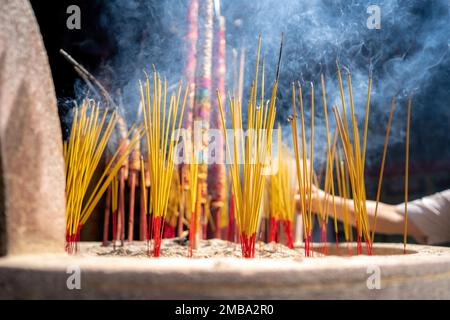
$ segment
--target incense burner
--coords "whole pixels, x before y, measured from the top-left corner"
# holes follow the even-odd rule
[[[149,258],[145,256],[110,256],[91,253],[93,248],[100,248],[100,243],[81,243],[78,255],[67,255],[64,251],[65,207],[63,154],[56,102],[48,61],[39,31],[30,4],[25,0],[6,0],[0,11],[0,43],[6,44],[0,50],[0,149],[0,298],[99,299],[123,298],[138,299],[238,298],[247,299],[331,299],[335,298],[382,299],[408,299],[413,298],[450,299],[450,248],[408,245],[406,254],[403,253],[403,244],[374,244],[372,256],[339,256],[335,247],[329,244],[329,256],[321,256],[321,247],[313,247],[314,256],[305,258],[301,247],[295,247],[296,256],[286,257],[273,256],[257,257],[252,260],[233,257],[211,257],[203,259],[171,258]],[[341,245],[338,253],[347,253],[348,247]],[[352,243],[349,250],[356,248]]]
[[[315,248],[315,257],[275,258],[258,258],[258,250],[255,259],[225,258],[190,259],[186,258],[154,258],[126,256],[99,256],[86,253],[91,247],[100,247],[100,243],[81,243],[79,256],[52,254],[13,256],[0,259],[0,298],[92,299],[230,299],[424,299],[450,299],[450,248],[409,245],[407,254],[403,254],[403,244],[379,244],[374,246],[373,256],[362,256],[341,257],[332,255],[334,245],[330,245],[328,257],[320,257],[320,247]],[[79,290],[70,286],[76,284],[73,277],[79,272]],[[344,244],[339,251],[347,254]]]

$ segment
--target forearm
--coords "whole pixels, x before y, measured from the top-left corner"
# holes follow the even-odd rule
[[[390,234],[403,234],[404,230],[404,217],[403,212],[399,212],[396,206],[380,202],[376,211],[376,201],[366,200],[366,210],[370,228],[374,228],[375,218],[375,210],[377,213],[375,229],[377,233]],[[353,200],[349,199],[344,200],[342,197],[335,196],[334,201],[337,220],[345,221],[345,211],[347,210],[349,217],[348,221],[352,226],[356,226],[354,206]],[[425,242],[424,236],[412,222],[408,222],[408,234],[414,237],[419,242]],[[333,201],[331,194],[326,197],[327,203],[325,207],[328,211],[328,215],[333,218],[334,214]],[[321,190],[317,197],[314,205],[317,210],[321,204],[323,206],[325,199],[325,193]]]

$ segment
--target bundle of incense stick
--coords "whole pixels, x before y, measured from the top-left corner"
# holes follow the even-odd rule
[[[275,219],[277,220],[283,225],[284,233],[286,237],[287,246],[292,249],[294,248],[293,237],[293,228],[292,228],[295,215],[295,196],[296,192],[295,183],[295,163],[288,147],[281,142],[281,126],[278,129],[278,144],[277,167],[277,173],[271,176],[272,194],[271,202],[275,199],[276,214]]]
[[[231,176],[236,222],[239,229],[243,257],[248,258],[254,257],[257,226],[258,225],[265,179],[266,161],[271,156],[272,142],[272,134],[275,118],[275,106],[278,78],[274,82],[270,100],[265,104],[264,99],[264,62],[262,66],[260,100],[257,96],[258,90],[261,38],[259,38],[256,65],[255,77],[251,85],[247,116],[247,135],[243,135],[242,106],[241,101],[233,97],[228,100],[231,114],[231,125],[234,133],[233,148],[233,157],[225,125],[225,114],[220,93],[216,92],[223,126],[227,152],[230,162]],[[239,158],[243,165],[239,165]]]
[[[167,212],[167,208],[172,184],[172,180],[174,169],[173,161],[174,157],[173,151],[176,143],[174,135],[176,129],[180,130],[188,92],[187,86],[183,97],[181,97],[182,89],[182,84],[179,85],[176,94],[172,94],[169,100],[167,100],[167,81],[162,82],[161,78],[153,67],[153,85],[150,84],[150,80],[147,75],[145,84],[140,86],[142,112],[145,126],[146,146],[151,181],[150,200],[152,219],[152,237],[154,241],[153,254],[156,258],[160,256],[160,250],[163,227],[163,222]]]
[[[81,229],[89,218],[99,201],[121,167],[121,163],[129,154],[131,150],[139,141],[142,136],[142,130],[134,136],[125,152],[121,154],[117,152],[111,159],[90,195],[88,199],[86,196],[88,189],[91,185],[94,173],[97,168],[109,139],[117,121],[117,112],[113,112],[108,119],[108,110],[104,111],[102,117],[99,105],[92,101],[85,100],[80,108],[75,108],[73,121],[69,141],[64,144],[64,151],[66,175],[66,192],[67,196],[66,211],[66,232],[67,250],[70,254],[76,251]]]
[[[371,75],[369,75],[365,117],[362,148],[360,141],[360,135],[354,107],[351,77],[350,71],[347,74],[347,80],[349,93],[350,115],[350,119],[352,126],[352,137],[348,126],[343,87],[340,69],[338,65],[338,77],[342,107],[342,118],[338,108],[334,107],[333,109],[345,159],[346,165],[348,170],[353,198],[354,209],[358,240],[357,250],[358,254],[362,253],[361,241],[363,237],[366,243],[367,254],[371,255],[372,244],[372,240],[370,236],[370,228],[366,208],[366,201],[365,178],[364,173],[367,135],[370,100],[371,88],[372,80]]]
[[[322,241],[326,242],[326,227],[328,223],[329,212],[328,199],[332,197],[332,208],[334,220],[334,229],[336,237],[336,245],[338,250],[338,232],[335,200],[334,167],[336,152],[337,132],[341,138],[342,146],[345,156],[347,171],[349,175],[353,193],[355,208],[355,219],[358,231],[359,239],[361,239],[363,232],[367,245],[368,254],[371,252],[371,241],[369,235],[369,228],[365,203],[364,166],[370,101],[371,77],[369,77],[368,93],[366,103],[366,113],[362,148],[360,144],[360,137],[354,108],[350,74],[348,74],[348,81],[350,101],[351,118],[353,131],[353,144],[351,144],[347,121],[343,87],[339,67],[338,76],[344,120],[340,120],[339,109],[333,108],[336,118],[337,128],[332,143],[329,128],[324,76],[321,76],[323,105],[324,110],[326,133],[326,156],[325,179],[325,199],[318,213],[321,224],[323,237]],[[297,123],[296,92],[294,84],[292,88],[292,103],[293,107],[292,128],[293,140],[300,194],[300,200],[305,237],[305,255],[310,256],[311,252],[310,247],[312,228],[312,195],[313,183],[318,185],[314,170],[313,160],[314,156],[314,88],[311,83],[311,98],[310,151],[308,160],[302,90],[298,83],[298,92],[301,127],[301,156],[298,142]],[[350,192],[350,188],[343,184],[345,172],[340,164],[336,169],[338,173],[338,185],[340,192],[345,194]],[[348,224],[348,211],[345,213],[347,217],[345,223]],[[346,239],[348,239],[348,225],[346,229]],[[361,248],[359,240],[358,251],[360,252]]]

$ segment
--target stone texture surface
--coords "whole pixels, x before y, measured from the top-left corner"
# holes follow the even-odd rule
[[[2,0],[0,12],[0,125],[1,179],[4,186],[2,204],[0,208],[4,207],[4,212],[0,212],[0,221],[6,228],[6,239],[0,240],[3,248],[0,252],[11,254],[18,254],[42,252],[55,252],[64,250],[65,188],[61,133],[53,84],[47,57],[39,29],[31,7],[27,0]]]
[[[230,298],[249,299],[450,299],[450,248],[408,245],[411,254],[402,254],[402,245],[377,245],[375,250],[386,255],[378,256],[326,257],[282,259],[259,259],[247,260],[235,258],[187,259],[183,258],[103,257],[86,255],[82,252],[79,256],[52,255],[4,257],[0,259],[0,298],[91,299],[226,299]],[[68,267],[78,266],[81,271],[81,290],[68,290],[66,284]],[[367,279],[371,275],[369,267],[379,267],[381,279],[381,290],[368,290]],[[93,244],[82,244],[88,246]]]

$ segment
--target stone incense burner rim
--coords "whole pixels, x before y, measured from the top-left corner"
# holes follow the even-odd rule
[[[410,245],[410,249],[416,251],[416,254],[383,256],[329,257],[294,259],[262,259],[214,258],[203,259],[171,258],[98,257],[88,256],[68,256],[64,254],[47,254],[14,256],[0,259],[0,282],[5,290],[0,291],[0,298],[92,299],[115,299],[119,298],[136,299],[335,299],[408,299],[412,298],[437,299],[450,298],[450,248]],[[64,285],[75,266],[79,268],[81,276],[81,290],[68,290]],[[376,290],[370,290],[367,286],[367,280],[374,266],[379,267],[381,278],[381,288]],[[379,246],[402,249],[402,244],[384,244]],[[85,243],[82,245],[101,245],[98,243]],[[30,290],[30,283],[34,284]]]

